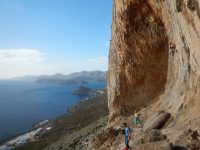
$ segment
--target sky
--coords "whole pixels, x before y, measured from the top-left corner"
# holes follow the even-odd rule
[[[68,74],[74,72],[85,70],[101,70],[106,71],[108,67],[108,58],[112,9],[112,0],[0,0],[0,79],[28,75],[36,75],[60,73]]]

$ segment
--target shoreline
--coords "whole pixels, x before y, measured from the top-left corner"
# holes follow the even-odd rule
[[[55,125],[56,120],[59,120],[59,118],[66,117],[70,117],[71,115],[79,113],[79,111],[83,111],[95,106],[95,104],[99,102],[98,97],[100,97],[106,93],[106,88],[102,89],[95,90],[90,94],[88,98],[83,99],[77,103],[76,102],[73,106],[69,106],[67,109],[67,113],[57,117],[55,119],[49,120],[45,120],[38,123],[34,125],[33,126],[30,130],[21,134],[19,134],[6,140],[2,140],[0,147],[0,150],[8,150],[12,149],[26,145],[30,143],[33,143],[39,141],[42,136],[47,134],[56,128]],[[71,111],[69,110],[74,108],[75,107],[79,109],[75,111]],[[97,98],[98,102],[96,102],[95,98],[96,100]],[[89,104],[90,103],[92,104]]]
[[[27,143],[33,141],[37,140],[37,139],[43,132],[48,131],[52,129],[51,125],[50,127],[51,121],[49,120],[46,120],[42,121],[37,124],[32,128],[28,131],[17,135],[6,140],[3,141],[5,142],[1,142],[0,149],[1,150],[8,150],[13,149],[19,146]]]
[[[29,131],[32,127],[34,125],[46,119],[51,119],[49,120],[55,119],[60,116],[66,114],[66,109],[84,98],[88,97],[88,95],[81,96],[73,95],[73,91],[77,90],[80,85],[78,84],[73,84],[65,86],[53,84],[49,85],[50,84],[35,84],[30,81],[25,81],[23,82],[18,80],[16,81],[11,80],[7,80],[0,83],[0,92],[3,92],[0,95],[0,105],[3,109],[0,109],[0,116],[1,120],[0,129],[0,139],[1,143],[6,141],[14,137],[22,134]],[[106,82],[92,82],[84,86],[91,88],[93,90],[106,87]]]

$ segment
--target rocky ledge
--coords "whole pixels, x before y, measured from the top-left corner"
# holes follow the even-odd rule
[[[122,118],[118,122],[106,127],[101,133],[97,134],[93,141],[90,145],[90,148],[94,150],[121,150],[125,148],[124,139],[124,135],[122,134],[123,124],[125,122],[127,122],[132,131],[129,146],[130,144],[131,150],[148,150],[162,150],[196,150],[200,149],[200,129],[195,130],[188,128],[175,128],[171,127],[170,129],[165,127],[171,124],[173,119],[169,113],[163,111],[159,111],[154,114],[148,118],[143,117],[143,128],[137,128],[133,122],[135,116],[131,116],[126,118]],[[145,116],[144,112],[141,112],[142,116]]]

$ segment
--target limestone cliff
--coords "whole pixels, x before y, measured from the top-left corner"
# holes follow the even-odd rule
[[[191,122],[194,127],[198,123],[200,124],[200,82],[200,0],[114,0],[113,7],[113,13],[112,34],[109,58],[108,96],[110,115],[110,122],[114,122],[119,116],[130,116],[136,109],[138,110],[144,107],[150,106],[148,109],[148,115],[155,111],[162,110],[167,111],[172,114],[173,119],[176,120],[175,125],[181,125],[182,123]]]

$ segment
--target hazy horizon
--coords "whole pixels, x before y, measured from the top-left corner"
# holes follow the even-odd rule
[[[61,73],[68,74],[85,70],[91,71],[94,70],[108,70],[108,57],[110,34],[110,30],[112,14],[112,0],[104,0],[100,1],[96,0],[88,0],[87,3],[83,1],[65,0],[55,1],[57,0],[46,0],[42,1],[36,0],[0,0],[0,7],[1,26],[0,31],[0,79],[8,79],[21,76],[30,75],[37,75]]]
[[[75,73],[77,73],[84,72],[84,71],[88,72],[99,71],[106,72],[109,70],[80,70],[82,71],[77,71],[68,73],[64,73],[60,72],[49,74],[36,74],[38,75],[34,74],[27,74],[19,76],[16,76],[8,78],[0,78],[0,80],[6,80],[18,78],[24,77],[28,76],[26,77],[31,76],[29,77],[34,76],[32,77],[37,76],[35,77],[40,76],[44,76],[42,75],[47,76],[45,75],[50,76],[52,76],[57,74],[68,75]]]

